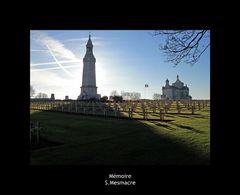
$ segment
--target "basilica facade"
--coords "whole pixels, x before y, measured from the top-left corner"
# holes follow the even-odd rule
[[[162,87],[162,92],[161,99],[177,100],[186,99],[192,99],[192,98],[189,94],[189,89],[186,84],[184,87],[184,83],[179,80],[179,76],[177,74],[177,80],[171,85],[169,85],[169,81],[167,78],[165,86]]]

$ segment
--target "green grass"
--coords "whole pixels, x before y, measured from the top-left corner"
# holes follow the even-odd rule
[[[31,111],[31,121],[40,121],[45,130],[41,134],[44,139],[54,142],[62,143],[63,144],[47,146],[39,149],[31,150],[31,165],[81,165],[85,164],[102,165],[150,165],[209,164],[210,158],[210,116],[209,111],[197,111],[198,115],[180,114],[167,114],[167,118],[174,121],[169,122],[128,120],[122,119],[111,119],[100,117],[78,115],[74,115],[62,113]]]

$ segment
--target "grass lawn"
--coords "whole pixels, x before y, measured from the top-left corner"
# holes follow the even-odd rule
[[[51,144],[41,148],[36,149],[31,149],[31,165],[81,165],[85,164],[90,165],[150,165],[209,164],[210,158],[210,114],[209,110],[202,111],[198,111],[196,115],[184,114],[167,114],[167,118],[173,120],[170,122],[148,121],[118,119],[78,115],[71,114],[31,110],[30,120],[35,122],[40,121],[44,129],[41,135],[43,139],[53,143],[56,142],[60,144]]]

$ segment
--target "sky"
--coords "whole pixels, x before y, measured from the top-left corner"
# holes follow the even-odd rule
[[[123,91],[130,92],[137,92],[141,93],[141,97],[151,99],[154,93],[162,94],[162,87],[168,78],[171,85],[176,80],[178,74],[181,81],[189,87],[189,93],[193,99],[210,99],[210,49],[208,48],[202,55],[198,62],[192,66],[185,63],[181,63],[175,67],[173,63],[166,62],[167,58],[159,48],[159,44],[164,41],[162,37],[158,36],[152,36],[153,30],[30,30],[30,83],[36,91],[36,94],[40,92],[45,93],[50,97],[53,92],[56,99],[64,99],[66,95],[71,99],[76,99],[80,93],[80,88],[82,84],[82,80],[83,58],[86,52],[86,46],[89,34],[90,32],[93,45],[93,52],[96,59],[96,81],[98,94],[110,96],[111,91],[116,90],[119,94]],[[145,84],[148,84],[149,88],[145,88]],[[209,42],[211,40],[203,40]]]

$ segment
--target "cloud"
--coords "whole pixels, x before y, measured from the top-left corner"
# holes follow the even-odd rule
[[[31,63],[31,67],[37,66],[48,65],[52,65],[57,64],[55,60],[54,62],[39,63]],[[76,62],[81,63],[81,61],[67,60],[69,61],[58,61],[59,63],[63,64],[67,63],[65,64],[69,63],[73,63]]]
[[[73,39],[69,39],[63,40],[64,44],[66,42],[80,42],[78,41],[82,42],[85,42],[89,39],[85,38],[71,38]]]
[[[36,69],[32,69],[31,72],[48,71],[46,70],[59,70],[63,68],[60,67],[49,67],[51,68],[46,68]],[[79,69],[83,66],[77,65],[72,65],[65,67],[65,69],[72,68],[79,68]]]
[[[61,69],[70,76],[73,77],[75,76],[70,72],[61,64],[62,62],[67,63],[76,62],[80,62],[80,60],[76,57],[72,51],[68,49],[58,40],[54,38],[49,36],[46,32],[40,31],[33,31],[31,38],[39,44],[47,48],[47,50],[39,49],[32,49],[31,51],[35,52],[40,51],[47,51],[51,56],[54,60],[56,62],[49,62],[37,63],[35,64],[31,63],[31,67],[35,66],[44,65],[48,65],[57,64],[59,67]],[[42,71],[58,69],[56,67],[54,68],[46,67],[45,69],[37,70],[31,70],[34,71]],[[58,58],[64,59],[66,61],[59,61]]]
[[[41,45],[46,47],[47,44],[51,50],[52,50],[56,57],[65,58],[63,59],[70,60],[75,60],[75,61],[79,60],[72,51],[71,51],[65,47],[63,43],[62,43],[58,40],[54,38],[49,36],[47,33],[40,31],[35,31],[34,37],[37,42]]]
[[[60,64],[62,63],[59,63],[53,52],[49,46],[48,45],[47,43],[46,46],[48,49],[50,53],[54,59],[55,61],[63,71],[69,75],[69,76],[74,77],[73,74],[72,74],[64,68],[65,67]]]
[[[62,76],[58,71],[45,71],[44,74],[39,72],[31,72],[30,80],[31,86],[32,84],[37,93],[41,92],[46,93],[47,93],[49,97],[51,93],[54,93],[56,98],[64,99],[65,95],[69,95],[70,98],[76,99],[77,97],[80,93],[81,79],[81,74],[77,77],[72,78]]]

